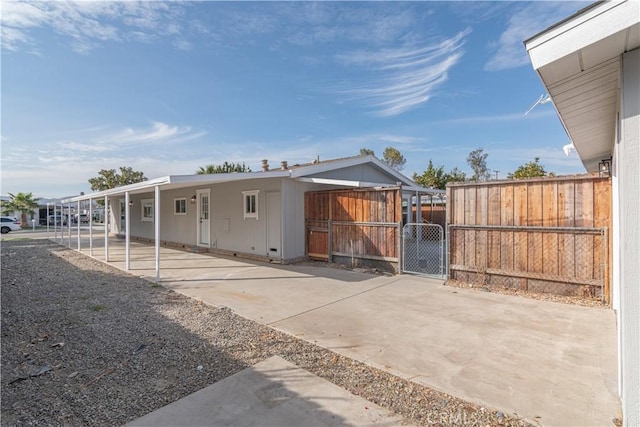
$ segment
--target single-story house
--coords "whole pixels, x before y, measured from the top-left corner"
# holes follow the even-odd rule
[[[625,426],[640,426],[640,223],[638,216],[640,209],[640,1],[634,0],[597,2],[525,41],[525,46],[534,68],[547,90],[560,119],[587,171],[604,173],[612,177],[613,218],[612,305],[617,314],[618,340],[619,392],[621,399]]]
[[[124,237],[128,243],[130,238],[155,242],[157,248],[162,244],[172,245],[284,263],[306,258],[305,207],[305,193],[318,190],[353,188],[378,188],[401,187],[403,197],[408,203],[430,194],[441,194],[442,190],[433,190],[419,187],[410,179],[390,167],[372,155],[320,161],[301,165],[289,165],[285,161],[277,168],[270,168],[265,159],[261,171],[241,173],[170,175],[99,192],[77,196],[63,200],[63,205],[76,206],[79,212],[88,201],[104,200],[109,212],[107,221],[110,232]]]

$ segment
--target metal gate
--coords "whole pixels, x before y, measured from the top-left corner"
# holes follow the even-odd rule
[[[445,279],[446,277],[446,248],[443,229],[439,224],[408,223],[403,228],[402,239],[403,237],[402,272],[409,273]]]

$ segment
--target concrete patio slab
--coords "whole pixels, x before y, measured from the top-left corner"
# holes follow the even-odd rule
[[[340,425],[367,426],[390,426],[409,425],[401,417],[312,374],[279,357],[274,356],[186,397],[127,424],[128,427],[147,426],[254,426],[260,425],[279,426],[336,426]]]
[[[443,281],[406,275],[379,276],[324,267],[275,265],[187,252],[163,247],[161,251],[161,276],[163,285],[183,294],[217,306],[226,306],[243,316],[268,325],[336,352],[444,392],[546,425],[571,426],[612,425],[613,418],[621,416],[617,392],[615,315],[612,310],[589,308],[485,292],[441,286]],[[132,242],[131,273],[155,281],[153,247]],[[124,244],[110,241],[111,264],[124,270]],[[94,250],[94,256],[102,260],[99,248]]]

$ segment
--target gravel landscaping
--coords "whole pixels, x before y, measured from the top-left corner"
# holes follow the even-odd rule
[[[272,356],[277,355],[353,393],[400,414],[409,422],[424,425],[493,425],[516,426],[529,425],[514,414],[503,414],[405,380],[239,316],[226,308],[208,306],[43,239],[3,239],[1,249],[1,314],[2,318],[1,379],[1,425],[79,425],[102,426],[122,425]]]

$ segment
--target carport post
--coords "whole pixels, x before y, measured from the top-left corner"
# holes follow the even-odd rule
[[[71,229],[72,231],[71,224],[71,204],[69,201],[67,204],[67,208],[68,232],[68,247],[71,248]]]
[[[155,261],[156,279],[156,283],[160,282],[160,187],[156,185],[155,188],[155,205],[154,209],[155,219]]]
[[[108,196],[104,195],[104,218],[103,222],[104,226],[104,252],[105,262],[109,262],[108,242],[109,232],[109,207]]]
[[[125,270],[130,270],[130,194],[127,190],[125,193]]]
[[[81,203],[79,200],[77,203],[77,250],[80,251],[81,249],[81,242],[80,223],[80,217]]]
[[[90,256],[93,256],[93,242],[92,237],[93,219],[92,204],[92,200],[90,197],[89,202],[89,242]]]
[[[57,241],[57,202],[54,202],[54,241],[58,242]]]

